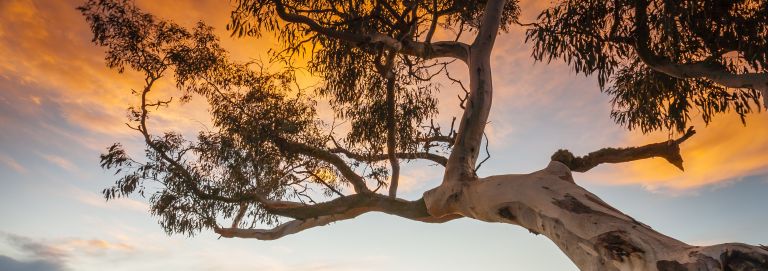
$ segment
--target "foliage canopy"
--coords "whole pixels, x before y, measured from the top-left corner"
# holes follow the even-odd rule
[[[465,116],[457,130],[452,123],[447,130],[431,121],[437,115],[436,78],[452,79],[447,66],[456,61],[470,64],[481,43],[465,44],[461,38],[469,34],[483,35],[486,1],[433,0],[409,1],[337,1],[237,0],[228,27],[234,36],[275,35],[282,49],[270,52],[283,69],[274,72],[258,63],[233,63],[210,27],[201,22],[190,30],[143,12],[128,0],[90,0],[80,8],[94,35],[93,42],[106,48],[106,65],[122,72],[126,67],[143,73],[146,84],[136,93],[140,102],[130,109],[130,127],[142,135],[146,144],[146,159],[134,159],[117,143],[101,156],[101,166],[120,175],[115,185],[103,191],[107,199],[149,192],[152,211],[167,232],[192,235],[203,229],[223,230],[222,221],[232,219],[231,228],[253,229],[262,224],[280,224],[280,218],[293,218],[295,223],[364,206],[418,220],[429,220],[423,200],[407,201],[396,198],[400,160],[425,159],[444,166],[454,161],[441,155],[454,153],[454,147],[463,143]],[[535,23],[520,23],[518,1],[507,1],[501,8],[497,30],[527,26],[527,41],[533,45],[532,57],[540,61],[563,59],[577,72],[588,75],[596,73],[600,87],[613,98],[612,119],[630,129],[684,131],[696,109],[707,123],[716,114],[733,110],[742,116],[760,109],[761,84],[764,88],[768,55],[768,1],[733,1],[590,0],[584,1],[560,1],[542,12]],[[208,100],[215,129],[200,132],[194,141],[174,132],[153,135],[146,123],[151,114],[172,101],[150,99],[154,84],[163,77],[174,79],[183,103],[195,94]],[[323,83],[310,91],[297,89],[294,62],[300,58],[308,60],[307,69]],[[316,109],[318,101],[329,101],[336,119],[349,123],[349,130],[337,139],[335,124],[318,119]],[[460,107],[473,111],[476,87],[463,87],[467,95],[460,98]],[[378,193],[379,188],[390,186],[389,198]],[[437,35],[450,39],[434,41]]]

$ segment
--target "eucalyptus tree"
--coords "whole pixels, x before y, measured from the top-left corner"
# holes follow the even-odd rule
[[[692,246],[657,232],[611,206],[574,182],[571,171],[585,172],[603,163],[622,163],[659,156],[682,170],[681,144],[695,133],[689,126],[691,110],[699,111],[707,123],[713,115],[733,110],[742,117],[760,109],[768,87],[768,1],[665,1],[659,0],[559,1],[542,11],[535,22],[520,22],[517,0],[298,1],[294,0],[236,0],[227,29],[235,36],[273,36],[281,47],[270,54],[283,62],[276,71],[258,64],[232,61],[209,26],[199,22],[192,30],[147,14],[126,0],[90,0],[79,8],[94,33],[93,42],[106,48],[106,65],[117,70],[132,69],[145,75],[144,85],[135,92],[139,101],[130,110],[129,127],[140,134],[146,144],[145,160],[130,157],[119,143],[111,146],[101,157],[101,167],[115,171],[118,181],[103,192],[107,200],[132,194],[150,195],[151,210],[167,233],[192,235],[210,229],[224,237],[270,240],[374,211],[434,224],[464,218],[518,225],[550,239],[582,270],[768,270],[768,250],[736,242],[709,246]],[[679,132],[680,137],[663,142],[628,148],[606,148],[578,157],[566,150],[557,150],[546,168],[532,173],[479,177],[477,167],[494,90],[490,57],[498,34],[514,27],[525,27],[533,58],[540,61],[563,59],[578,73],[597,76],[601,90],[613,97],[612,118],[620,125],[645,132],[664,130]],[[146,119],[172,101],[153,99],[150,93],[162,77],[174,81],[183,102],[195,96],[207,99],[214,127],[189,140],[177,132],[154,133]],[[397,197],[401,162],[423,159],[444,167],[442,183],[411,202]],[[464,66],[469,79],[458,102],[462,110],[457,124],[435,124],[437,79],[453,80],[446,67],[455,61]],[[323,83],[310,90],[297,88],[294,64],[300,60]],[[342,130],[317,117],[318,101],[329,102],[336,120],[348,123]]]

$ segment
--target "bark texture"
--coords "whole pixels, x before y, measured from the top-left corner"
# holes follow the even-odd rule
[[[551,240],[582,270],[768,270],[768,251],[762,248],[738,243],[729,243],[702,247],[690,245],[659,233],[609,205],[574,182],[571,171],[566,165],[553,160],[545,169],[528,174],[513,174],[486,177],[467,184],[454,200],[456,208],[452,213],[488,222],[508,223],[521,226],[536,234],[542,234]]]

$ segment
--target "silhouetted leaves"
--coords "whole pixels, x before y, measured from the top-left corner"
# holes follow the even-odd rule
[[[108,48],[106,58],[108,66],[122,71],[126,67],[142,72],[146,77],[141,104],[130,108],[131,127],[147,136],[146,160],[140,161],[130,158],[120,144],[111,145],[101,157],[101,167],[114,171],[119,176],[114,186],[102,191],[106,199],[129,196],[134,193],[143,195],[148,184],[153,192],[150,197],[151,209],[167,232],[191,235],[202,229],[215,226],[215,218],[229,218],[239,211],[238,204],[214,200],[220,197],[237,198],[249,193],[257,193],[271,199],[309,198],[305,184],[314,183],[299,172],[324,171],[329,180],[334,179],[335,172],[328,165],[313,158],[284,151],[274,141],[291,140],[314,146],[322,146],[312,100],[302,93],[297,93],[290,87],[296,82],[291,70],[269,74],[253,64],[230,63],[226,51],[220,47],[211,27],[200,23],[191,31],[141,12],[130,1],[90,1],[80,8],[94,32],[94,42]],[[178,132],[167,132],[157,136],[150,134],[145,121],[151,110],[168,102],[143,100],[155,81],[165,75],[171,75],[184,96],[191,94],[200,95],[208,100],[215,127],[213,131],[200,132],[196,141],[187,140]],[[276,217],[267,213],[255,203],[247,207],[246,217],[253,223],[276,223]],[[343,184],[343,180],[330,183],[333,188]],[[325,186],[320,186],[320,191],[327,190]]]
[[[209,26],[199,23],[188,29],[145,13],[128,0],[90,0],[80,8],[94,35],[93,42],[106,48],[106,65],[121,72],[128,68],[144,74],[145,85],[134,91],[141,101],[128,109],[129,127],[143,135],[145,147],[142,159],[132,159],[120,144],[111,145],[101,157],[101,166],[117,175],[116,183],[102,192],[107,199],[148,193],[152,211],[167,233],[194,234],[203,229],[217,227],[217,220],[238,217],[234,223],[245,227],[278,222],[278,217],[268,212],[263,199],[315,203],[315,198],[337,196],[341,188],[359,180],[376,183],[379,188],[387,185],[388,170],[387,163],[366,158],[385,155],[387,142],[393,138],[396,152],[427,152],[438,144],[449,149],[454,131],[445,136],[431,120],[437,113],[435,76],[447,73],[445,59],[432,59],[433,45],[428,42],[437,29],[460,39],[463,32],[477,30],[486,1],[295,1],[237,0],[228,28],[235,36],[273,34],[280,48],[270,51],[271,61],[242,63],[232,61]],[[612,1],[563,1],[544,11],[526,37],[534,44],[533,57],[538,60],[564,59],[576,72],[597,75],[600,88],[614,97],[612,117],[619,124],[646,132],[663,129],[683,131],[692,114],[700,114],[707,123],[716,114],[733,110],[743,117],[754,110],[760,94],[751,88],[728,89],[705,79],[677,79],[648,68],[637,54],[638,29],[633,9],[639,1],[622,0]],[[648,52],[677,63],[701,63],[733,72],[765,72],[768,56],[766,43],[768,10],[765,1],[651,1],[648,11]],[[182,103],[194,96],[207,100],[214,127],[190,139],[177,132],[154,133],[147,120],[156,110],[170,104],[173,99],[160,100],[148,94],[160,78],[176,83]],[[336,140],[336,132],[318,119],[316,97],[329,101],[336,121],[348,123],[349,130]],[[297,88],[297,60],[307,61],[307,70],[323,82],[309,91]],[[516,22],[520,11],[517,1],[507,1],[502,14],[502,30]],[[411,44],[420,44],[419,54],[399,51]],[[396,135],[387,138],[391,127]]]
[[[637,128],[645,132],[667,129],[683,132],[692,115],[700,114],[705,123],[709,122],[715,114],[733,110],[744,120],[745,115],[759,109],[759,92],[749,88],[731,89],[713,83],[706,79],[679,79],[651,70],[641,63],[636,52],[638,39],[637,17],[634,11],[638,4],[647,2],[648,49],[654,54],[676,63],[702,63],[723,68],[730,73],[766,72],[768,60],[768,1],[728,1],[716,0],[694,1],[663,1],[659,0],[643,1],[627,0],[605,1],[576,1],[564,0],[539,14],[538,21],[527,32],[527,40],[534,44],[533,57],[538,60],[564,59],[576,72],[588,75],[596,73],[600,87],[613,96],[614,110],[611,115],[616,122],[631,129]]]

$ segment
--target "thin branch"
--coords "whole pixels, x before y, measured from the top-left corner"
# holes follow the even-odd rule
[[[316,179],[319,182],[328,188],[329,190],[338,195],[341,197],[344,197],[344,194],[343,194],[339,191],[329,184],[319,176],[315,173],[310,171],[305,172],[310,175]]]
[[[433,142],[437,142],[450,143],[454,140],[453,139],[451,136],[441,135],[434,135],[436,136],[432,136],[424,138],[419,138],[418,137],[417,142],[427,142],[425,143]]]
[[[244,216],[248,208],[248,204],[246,203],[240,203],[239,208],[239,210],[237,214],[233,220],[232,225],[233,228],[237,227]]]
[[[386,119],[387,129],[387,156],[390,163],[391,171],[391,178],[389,186],[389,197],[396,197],[397,190],[399,182],[400,168],[399,161],[396,155],[396,146],[397,136],[396,131],[397,127],[396,116],[396,99],[395,92],[396,82],[395,73],[393,69],[395,60],[396,52],[392,51],[388,55],[385,66],[382,71],[384,76],[387,81],[386,85],[387,121]]]
[[[439,18],[439,14],[437,8],[437,0],[433,0],[432,3],[432,8],[433,10],[431,23],[425,39],[425,44],[430,44],[431,41],[434,34],[435,33]]]
[[[486,133],[484,131],[483,133],[484,138],[485,136],[486,141],[485,148],[486,154],[487,156],[480,162],[478,164],[475,169],[475,171],[479,170],[479,169],[482,165],[484,163],[488,160],[490,159],[491,155],[490,156],[489,143],[490,145],[489,139]]]
[[[466,109],[465,105],[467,100],[468,100],[470,92],[467,88],[462,81],[452,76],[451,75],[447,67],[444,71],[446,76],[452,83],[453,84],[458,84],[461,88],[464,93],[464,97],[463,98],[460,94],[458,97],[460,101],[460,104],[459,104],[462,109]]]
[[[394,153],[395,157],[399,159],[420,159],[429,160],[441,165],[445,166],[447,162],[447,158],[433,153],[423,152],[408,153],[404,152],[400,152],[398,153]],[[366,162],[366,163],[382,161],[388,159],[388,154],[368,155],[369,156],[354,153],[346,149],[341,147],[336,148],[331,150],[331,152],[344,154],[346,157],[362,162]]]
[[[365,181],[362,177],[356,174],[343,159],[333,153],[323,149],[305,144],[281,138],[277,138],[273,141],[283,150],[301,154],[327,162],[337,168],[342,174],[353,186],[356,193],[371,193],[370,189],[366,186]]]

